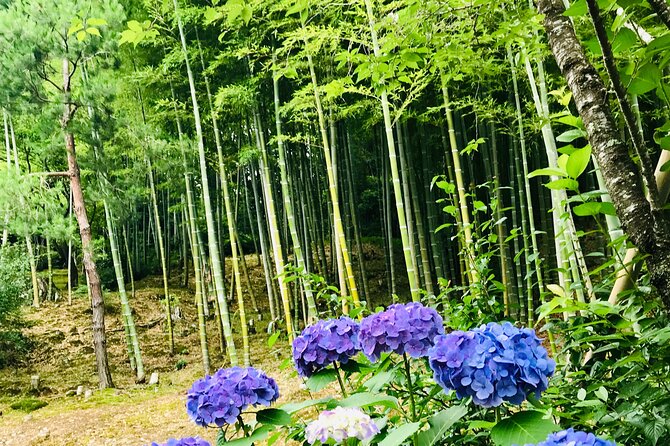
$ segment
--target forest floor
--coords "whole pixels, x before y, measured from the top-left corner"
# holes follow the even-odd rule
[[[174,321],[175,354],[169,356],[164,322],[154,323],[164,316],[159,296],[163,295],[161,277],[151,276],[136,282],[136,296],[131,302],[143,355],[147,381],[152,372],[159,372],[159,385],[136,384],[128,361],[118,295],[112,291],[105,294],[106,324],[108,352],[115,389],[98,390],[91,334],[91,310],[86,296],[77,296],[70,307],[66,301],[46,302],[38,309],[27,307],[24,315],[28,327],[23,331],[36,345],[21,367],[0,369],[0,446],[26,445],[79,446],[139,446],[164,441],[168,438],[199,435],[214,444],[217,431],[196,426],[188,417],[185,410],[185,394],[193,381],[203,376],[197,325],[197,315],[191,290],[181,287],[177,276],[172,280],[170,293],[177,298],[182,317]],[[276,379],[280,389],[279,403],[309,399],[310,395],[292,367],[281,368],[281,364],[290,357],[290,348],[282,338],[270,349],[267,344],[267,296],[261,267],[256,264],[256,257],[248,256],[252,286],[265,314],[256,333],[250,339],[252,364]],[[389,296],[383,289],[384,260],[378,256],[376,247],[372,246],[366,256],[371,295]],[[212,370],[228,364],[219,347],[219,333],[211,317],[208,329]],[[9,408],[11,404],[27,398],[36,398],[49,404],[30,413]],[[40,375],[41,388],[38,393],[30,394],[30,375]],[[71,395],[80,385],[92,391],[92,395]],[[241,340],[236,345],[241,354]],[[331,387],[323,391],[327,393],[335,390]]]

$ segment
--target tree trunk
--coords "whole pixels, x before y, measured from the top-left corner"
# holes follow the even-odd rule
[[[651,207],[645,196],[639,169],[629,155],[629,148],[621,138],[608,103],[607,91],[602,79],[586,57],[569,18],[563,15],[565,8],[560,0],[539,0],[538,5],[540,13],[545,15],[543,23],[549,37],[550,47],[573,95],[577,109],[587,130],[588,137],[599,164],[609,191],[625,232],[641,252],[648,255],[646,261],[652,283],[657,289],[666,308],[670,308],[670,242],[667,236],[668,221],[659,213],[652,214]]]

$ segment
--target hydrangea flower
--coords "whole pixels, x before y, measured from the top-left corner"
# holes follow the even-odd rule
[[[301,376],[308,377],[334,362],[347,363],[350,357],[354,355],[360,350],[359,337],[359,324],[350,318],[344,316],[337,319],[321,320],[304,329],[300,336],[296,337],[292,344],[292,349],[295,366]]]
[[[593,434],[575,430],[571,428],[560,432],[550,434],[546,440],[536,445],[524,445],[527,446],[617,446],[614,442],[598,438]]]
[[[310,444],[314,444],[318,439],[321,443],[325,443],[328,439],[332,439],[337,443],[341,443],[350,438],[357,438],[362,441],[370,438],[381,431],[378,427],[367,414],[363,413],[361,409],[352,407],[336,407],[335,409],[321,412],[318,419],[308,424],[305,430],[306,439]]]
[[[433,346],[433,340],[436,336],[444,333],[443,321],[440,315],[433,309],[416,302],[405,304],[394,304],[388,307],[385,311],[370,315],[361,321],[360,336],[361,347],[364,353],[371,361],[376,362],[380,357],[381,353],[390,351],[400,354],[406,353],[415,358],[425,356],[429,348]]]
[[[435,381],[439,383],[445,390],[455,390],[459,398],[472,397],[475,404],[485,407],[499,406],[504,400],[514,404],[521,404],[531,392],[538,397],[548,386],[548,378],[554,374],[555,362],[548,355],[540,340],[533,329],[518,329],[508,322],[502,324],[490,323],[467,332],[457,331],[436,338],[434,347],[430,349],[428,354]]]
[[[260,405],[268,406],[279,397],[279,391],[276,382],[263,373],[251,367],[247,368],[234,367],[218,370],[215,374],[196,381],[187,394],[187,412],[196,424],[203,426],[214,425],[221,427],[226,424],[232,424],[246,407]]]
[[[151,446],[210,446],[210,443],[198,437],[186,437],[188,438],[176,439],[168,439],[166,443],[160,444],[154,442]]]

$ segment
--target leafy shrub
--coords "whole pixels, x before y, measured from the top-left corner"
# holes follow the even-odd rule
[[[0,368],[17,364],[23,359],[32,346],[31,342],[19,331],[22,324],[19,310],[21,305],[26,302],[31,288],[30,269],[27,257],[20,246],[10,245],[0,249]]]
[[[32,412],[37,410],[48,405],[48,403],[44,401],[36,399],[28,398],[27,399],[23,399],[11,404],[10,407],[15,410],[18,410],[26,412]]]

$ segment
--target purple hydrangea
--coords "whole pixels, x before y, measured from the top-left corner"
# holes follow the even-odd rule
[[[350,318],[344,316],[337,319],[321,320],[304,329],[300,336],[296,337],[292,344],[292,349],[295,366],[301,376],[308,377],[334,362],[347,363],[349,359],[360,350],[359,337],[359,324]]]
[[[168,439],[166,443],[160,444],[154,442],[151,446],[210,446],[210,443],[198,437],[186,437],[188,438],[176,439]]]
[[[415,358],[426,356],[428,349],[434,345],[434,338],[444,333],[443,321],[440,315],[433,309],[416,302],[405,304],[394,304],[388,307],[385,311],[370,315],[361,321],[360,330],[360,336],[361,348],[364,353],[371,361],[376,362],[384,352],[394,352],[398,354],[406,353]]]
[[[550,434],[546,440],[536,445],[528,444],[524,446],[617,446],[614,442],[598,438],[593,434],[575,430],[571,428],[560,432]]]
[[[518,329],[508,322],[502,324],[490,323],[467,332],[457,331],[435,338],[435,345],[428,353],[431,368],[434,372],[434,379],[446,390],[455,390],[459,398],[472,397],[475,404],[485,407],[499,406],[504,400],[519,405],[526,399],[528,394],[533,393],[538,397],[548,386],[548,378],[554,374],[555,362],[548,355],[540,340],[533,329]]]
[[[221,427],[226,424],[232,424],[246,407],[260,405],[268,406],[278,398],[279,394],[278,386],[274,380],[263,373],[251,367],[247,368],[234,367],[218,370],[215,374],[196,381],[188,392],[186,405],[188,414],[198,425],[205,426],[214,425]]]

